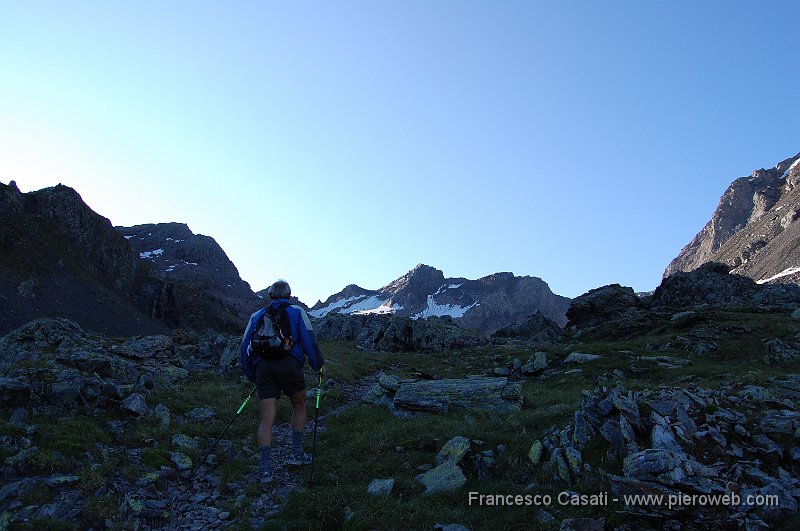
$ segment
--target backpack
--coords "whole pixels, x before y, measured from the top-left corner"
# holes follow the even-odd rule
[[[291,335],[291,327],[286,309],[290,305],[285,303],[281,305],[276,309],[270,306],[259,319],[255,327],[255,332],[250,341],[250,353],[265,359],[273,359],[282,357],[288,354],[294,345]]]

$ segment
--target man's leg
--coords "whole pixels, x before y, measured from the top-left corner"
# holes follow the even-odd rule
[[[306,392],[305,388],[289,397],[292,404],[293,410],[291,420],[291,424],[293,440],[293,447],[292,456],[289,463],[295,465],[302,465],[310,462],[310,458],[303,452],[302,443],[303,433],[307,419],[306,410]]]
[[[273,426],[276,414],[276,398],[268,398],[260,400],[260,422],[257,434],[258,442],[259,446],[270,446],[272,439],[272,426]]]
[[[260,422],[257,434],[258,443],[260,448],[261,478],[262,482],[267,483],[272,480],[271,452],[272,430],[276,413],[276,398],[266,398],[260,400]]]

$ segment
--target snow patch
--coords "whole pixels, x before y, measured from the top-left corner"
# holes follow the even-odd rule
[[[126,240],[135,237],[135,235],[131,235],[127,236],[124,236],[124,237]]]
[[[434,296],[439,294],[448,289],[456,289],[463,285],[464,284],[452,284],[448,285],[444,285],[439,288],[434,294]]]
[[[374,295],[351,305],[344,309],[343,313],[354,313],[358,311],[367,311],[374,310],[384,305],[387,299],[377,295]]]
[[[782,277],[788,276],[793,274],[800,273],[800,267],[790,267],[775,275],[769,278],[757,281],[757,284],[763,284]]]
[[[468,306],[464,307],[453,304],[439,304],[435,302],[433,295],[428,295],[427,300],[427,307],[421,312],[411,317],[414,319],[425,318],[435,316],[450,316],[456,318],[463,317],[468,310],[480,304],[476,302]]]
[[[147,251],[140,253],[140,258],[143,259],[151,259],[151,257],[153,257],[161,255],[164,251],[164,249],[158,249],[151,251]]]
[[[799,158],[793,163],[791,164],[783,174],[781,178],[781,179],[785,179],[793,168],[795,168],[800,162],[800,158]]]
[[[388,306],[384,303],[384,304],[376,308],[366,310],[352,311],[353,315],[368,315],[375,314],[380,315],[389,314],[393,314],[402,309],[403,309],[403,306],[396,304]]]
[[[327,306],[308,312],[311,316],[319,318],[323,317],[332,311],[341,308],[346,305],[354,301],[364,298],[366,296],[362,295],[360,296],[350,297],[343,299],[341,299]]]

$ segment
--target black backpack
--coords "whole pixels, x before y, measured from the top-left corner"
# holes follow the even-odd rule
[[[256,331],[251,340],[250,345],[251,352],[263,358],[270,359],[279,358],[289,354],[294,344],[291,335],[291,326],[286,309],[290,304],[285,302],[276,309],[270,306],[265,313],[259,320],[256,326]]]

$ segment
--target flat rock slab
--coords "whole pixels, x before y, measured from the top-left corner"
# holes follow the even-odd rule
[[[593,354],[583,353],[577,352],[573,352],[566,357],[563,361],[562,364],[575,363],[582,363],[599,359],[601,356]]]
[[[427,380],[401,383],[394,398],[394,408],[416,411],[424,411],[442,413],[452,409],[478,409],[498,412],[519,411],[522,405],[521,387],[519,383],[509,383],[506,377],[483,377],[478,376],[459,379]]]

